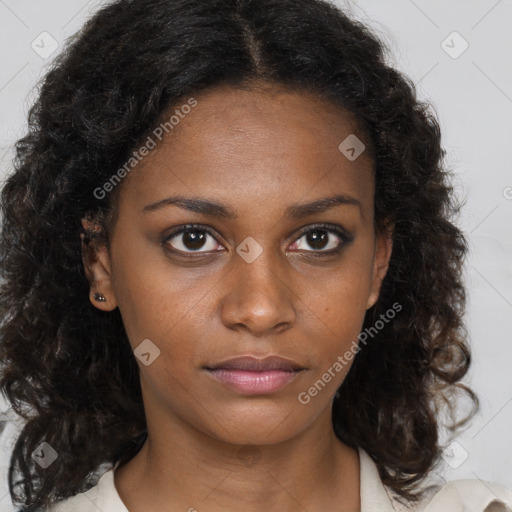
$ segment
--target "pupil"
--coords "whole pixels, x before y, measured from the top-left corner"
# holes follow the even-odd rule
[[[205,235],[205,231],[194,230],[192,231],[188,231],[184,233],[184,238],[183,242],[186,247],[190,249],[195,250],[200,249],[204,245]]]
[[[328,236],[327,231],[323,230],[315,230],[307,234],[307,243],[312,247],[316,249],[320,249],[324,248],[327,244],[328,240]]]

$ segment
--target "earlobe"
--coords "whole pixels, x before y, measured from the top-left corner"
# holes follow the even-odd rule
[[[104,311],[113,311],[117,306],[117,301],[113,289],[111,275],[110,255],[106,246],[97,246],[87,240],[83,232],[80,236],[81,240],[82,258],[85,274],[90,284],[89,297],[90,302],[97,308]],[[90,222],[82,219],[82,224],[87,231],[96,231],[95,226],[91,226]]]
[[[390,258],[392,253],[393,241],[393,227],[390,227],[385,233],[377,235],[376,248],[372,276],[372,280],[366,309],[371,308],[377,301],[379,296],[382,283],[388,271]]]

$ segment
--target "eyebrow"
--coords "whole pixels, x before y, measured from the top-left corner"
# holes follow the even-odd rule
[[[208,216],[237,220],[238,216],[234,210],[230,207],[207,199],[201,198],[187,197],[179,195],[175,195],[155,202],[145,206],[142,212],[152,212],[168,206],[174,206]],[[336,206],[343,205],[354,206],[361,210],[361,204],[357,199],[345,194],[338,194],[318,199],[308,203],[291,205],[285,211],[284,217],[290,219],[298,219],[306,217],[316,213],[321,213]]]

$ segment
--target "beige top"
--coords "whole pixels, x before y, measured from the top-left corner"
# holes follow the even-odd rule
[[[361,512],[512,512],[512,491],[496,485],[479,480],[460,480],[449,482],[436,488],[424,499],[412,509],[406,508],[394,499],[392,492],[382,484],[376,465],[366,452],[359,447],[360,468]],[[115,487],[113,478],[116,465],[102,475],[96,485],[87,491],[64,500],[50,507],[50,512],[130,512],[122,501]]]

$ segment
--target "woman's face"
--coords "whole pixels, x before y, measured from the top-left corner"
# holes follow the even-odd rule
[[[108,301],[94,304],[105,311],[119,307],[138,364],[148,424],[186,424],[214,438],[238,444],[270,444],[294,437],[323,415],[330,416],[333,396],[349,370],[350,364],[336,365],[338,358],[354,348],[366,310],[376,302],[391,250],[390,238],[375,238],[373,219],[374,182],[372,161],[365,152],[360,155],[340,143],[358,131],[352,117],[311,95],[281,90],[248,91],[222,87],[196,97],[197,105],[175,120],[168,136],[139,163],[120,185],[118,215],[112,233],[110,252],[100,250],[96,261],[87,263],[94,281],[91,294],[99,290]],[[272,355],[286,359],[263,370],[221,362],[244,355],[259,359]],[[196,226],[181,233],[173,233],[189,223]],[[320,380],[316,393],[308,391]]]

